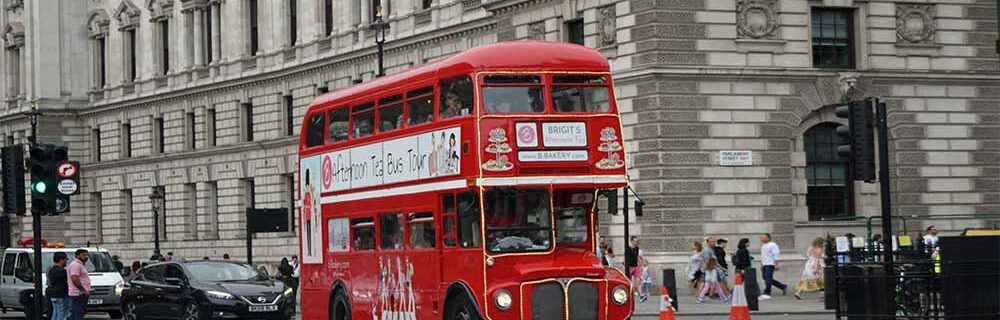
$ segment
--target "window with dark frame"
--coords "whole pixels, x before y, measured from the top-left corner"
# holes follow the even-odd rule
[[[161,55],[160,59],[161,65],[161,75],[165,75],[169,72],[170,68],[170,61],[169,44],[170,40],[169,33],[169,20],[165,19],[159,21],[160,27],[160,39]]]
[[[106,58],[107,48],[106,46],[107,42],[107,38],[103,36],[97,39],[99,49],[98,52],[98,89],[102,88],[107,85],[107,77]]]
[[[203,35],[202,39],[204,43],[202,47],[203,47],[204,60],[206,64],[213,62],[213,51],[212,28],[214,22],[213,19],[213,10],[216,10],[215,5],[210,5],[200,12],[204,15],[203,21],[205,22],[202,29]]]
[[[351,122],[351,129],[352,133],[351,138],[359,138],[368,136],[374,134],[375,130],[375,116],[373,103],[367,103],[365,104],[359,105],[352,107]]]
[[[456,208],[459,221],[459,226],[460,246],[464,248],[477,248],[481,246],[481,232],[479,198],[474,190],[458,194]]]
[[[194,150],[196,146],[196,132],[195,115],[193,111],[185,113],[186,141],[186,150]]]
[[[807,205],[810,220],[819,220],[823,218],[854,216],[853,184],[848,175],[848,159],[840,156],[836,151],[841,139],[836,134],[837,123],[821,123],[809,129],[804,135],[804,146],[806,155]]]
[[[249,52],[251,56],[257,56],[259,49],[259,36],[258,32],[259,27],[258,16],[258,4],[257,0],[248,0],[247,5],[248,3],[249,35],[248,33],[249,41]]]
[[[288,0],[289,28],[289,46],[294,46],[298,39],[298,33],[297,26],[298,28],[297,13],[297,0]]]
[[[379,100],[378,105],[378,132],[387,132],[401,128],[403,124],[403,116],[402,95],[397,95],[384,98]]]
[[[92,131],[92,137],[91,137],[93,148],[93,158],[96,163],[102,161],[101,156],[101,148],[102,146],[101,133],[99,128],[93,128]]]
[[[253,133],[254,133],[254,118],[253,103],[247,102],[242,104],[242,108],[244,125],[244,135],[243,137],[245,142],[250,142],[254,141]]]
[[[433,2],[433,0],[422,0],[422,5],[421,9],[428,9],[432,6]]]
[[[324,143],[324,134],[325,118],[323,113],[316,113],[308,118],[305,141],[306,147],[313,147],[321,145]]]
[[[213,147],[217,145],[217,134],[215,130],[216,126],[216,113],[215,109],[206,109],[205,122],[206,145]]]
[[[403,238],[404,234],[403,223],[403,218],[401,213],[385,213],[380,215],[379,227],[380,235],[380,248],[384,250],[399,250],[403,249]]]
[[[447,194],[441,195],[441,209],[443,230],[441,231],[442,235],[442,242],[445,247],[453,247],[457,245],[456,237],[456,200],[454,194],[449,193]]]
[[[282,98],[285,114],[285,134],[289,136],[294,135],[294,124],[295,120],[293,99],[293,95],[284,95]]]
[[[162,117],[154,118],[154,129],[156,136],[157,141],[156,144],[156,148],[154,153],[165,153],[165,135],[164,120]]]
[[[127,39],[127,58],[128,68],[126,69],[128,72],[125,77],[126,82],[130,83],[135,81],[137,78],[137,72],[136,29],[132,28],[125,31]]]
[[[131,136],[132,134],[131,129],[131,125],[128,123],[122,123],[121,127],[120,140],[122,151],[122,158],[128,158],[132,157]]]
[[[422,212],[418,213],[412,213],[408,215],[407,219],[408,235],[409,233],[408,243],[408,247],[413,249],[434,248],[436,247],[436,233],[434,216],[432,212]]]
[[[565,22],[566,34],[566,40],[567,42],[581,45],[585,45],[584,28],[584,24],[583,19],[573,19]]]
[[[855,67],[853,11],[849,9],[814,8],[811,13],[812,44],[813,66],[819,68],[837,68],[850,69]]]
[[[355,218],[351,220],[352,231],[351,229],[352,245],[352,249],[355,251],[371,251],[375,250],[375,227],[374,218]]]
[[[321,37],[322,39],[331,35],[333,31],[333,26],[334,22],[333,15],[333,0],[324,0],[324,8],[323,6],[324,14],[324,29],[325,33]]]
[[[432,86],[427,87],[411,91],[407,93],[406,110],[406,115],[407,119],[406,124],[407,126],[416,125],[429,122],[433,120],[433,111],[434,91]]]
[[[338,107],[329,112],[330,123],[329,130],[329,142],[337,142],[347,140],[349,137],[350,113],[348,107]]]

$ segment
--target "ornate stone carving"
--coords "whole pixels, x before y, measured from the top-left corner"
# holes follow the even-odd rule
[[[135,28],[139,25],[140,13],[141,15],[140,9],[129,0],[122,0],[114,12],[113,16],[119,23],[119,30],[123,30]]]
[[[614,5],[610,5],[598,9],[598,34],[600,42],[600,46],[612,45],[616,43],[616,10]]]
[[[15,9],[23,7],[23,0],[4,0],[4,8],[9,11],[11,11]]]
[[[936,30],[934,19],[933,5],[923,4],[896,4],[896,27],[897,39],[899,42],[919,44],[931,43]]]
[[[857,88],[860,76],[859,72],[842,72],[838,74],[837,83],[838,85],[839,97],[838,101],[843,102],[851,100],[858,91],[858,88]]]
[[[97,38],[101,37],[106,36],[108,32],[108,28],[110,20],[107,14],[102,8],[91,13],[88,23],[89,36],[93,38]]]
[[[774,38],[778,27],[777,18],[777,0],[738,0],[737,5],[737,15],[736,15],[739,38],[764,39]]]
[[[24,44],[24,29],[23,25],[19,22],[11,22],[4,28],[3,33],[3,37],[6,47],[9,48],[22,47]]]
[[[546,32],[545,23],[544,21],[534,23],[530,24],[528,28],[528,38],[534,40],[544,41]]]
[[[147,0],[146,5],[147,8],[150,12],[152,18],[149,20],[154,21],[158,21],[171,18],[173,10],[174,0]]]

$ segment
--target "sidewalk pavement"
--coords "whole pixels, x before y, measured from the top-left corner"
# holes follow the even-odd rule
[[[772,315],[779,314],[833,314],[833,310],[825,310],[822,292],[803,294],[803,300],[796,300],[790,292],[785,296],[781,295],[777,289],[771,299],[759,301],[759,311],[750,311],[751,315],[756,314]],[[677,315],[726,315],[730,313],[731,304],[715,299],[706,299],[705,304],[695,304],[696,297],[689,295],[678,296],[678,306]],[[658,315],[660,295],[651,295],[646,302],[637,302],[634,315],[641,316]]]

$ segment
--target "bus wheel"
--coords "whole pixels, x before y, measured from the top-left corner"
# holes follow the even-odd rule
[[[330,320],[350,320],[351,318],[350,304],[348,299],[342,291],[338,291],[335,295],[331,305],[330,311]]]
[[[449,303],[445,315],[445,320],[479,320],[483,319],[479,315],[474,305],[463,295],[458,295]]]

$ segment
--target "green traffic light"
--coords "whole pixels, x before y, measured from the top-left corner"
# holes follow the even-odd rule
[[[35,181],[31,186],[32,190],[37,193],[42,194],[46,192],[47,188],[47,184],[43,181]]]

